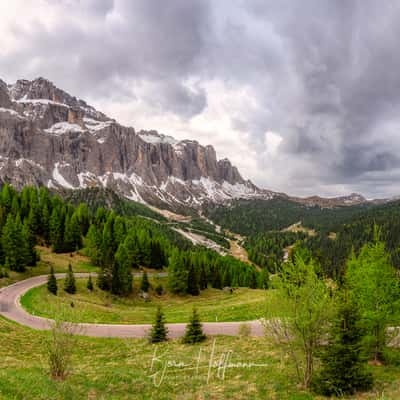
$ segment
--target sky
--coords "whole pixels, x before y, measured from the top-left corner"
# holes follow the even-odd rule
[[[393,0],[128,0],[0,0],[0,78],[10,84],[21,78],[32,79],[41,76],[53,81],[57,86],[80,98],[124,124],[137,129],[153,129],[180,139],[194,139],[205,145],[212,144],[220,158],[227,157],[238,167],[242,175],[261,187],[300,196],[314,195],[333,196],[359,192],[370,198],[400,196],[400,1]]]

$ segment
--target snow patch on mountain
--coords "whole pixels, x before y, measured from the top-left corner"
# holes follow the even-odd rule
[[[15,116],[20,116],[15,110],[7,108],[0,107],[0,112],[3,112],[8,113]]]
[[[60,165],[61,167],[68,166],[68,164],[67,164],[56,162],[53,169],[52,176],[57,183],[63,187],[70,189],[75,189],[75,187],[68,182],[64,177],[59,170]]]
[[[154,144],[165,143],[173,145],[175,145],[179,143],[179,141],[174,138],[170,136],[155,133],[151,132],[142,132],[137,135],[142,139],[142,140],[148,143]]]
[[[48,105],[50,104],[64,107],[69,108],[69,106],[63,103],[56,102],[48,99],[28,99],[26,95],[24,97],[18,100],[14,100],[15,102],[20,103],[27,103],[44,105]]]
[[[77,125],[79,124],[74,124],[66,122],[58,122],[53,125],[49,128],[44,130],[45,132],[56,135],[60,135],[71,132],[80,132],[80,133],[84,132],[84,131],[81,126]]]

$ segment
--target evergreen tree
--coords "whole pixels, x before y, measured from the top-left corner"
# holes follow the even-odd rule
[[[54,252],[59,253],[64,252],[64,243],[63,239],[64,227],[64,221],[63,216],[61,211],[61,207],[55,207],[51,213],[50,222],[50,241]]]
[[[196,296],[200,294],[198,281],[196,272],[193,265],[190,265],[187,276],[188,276],[187,280],[187,293],[193,296]]]
[[[35,249],[36,241],[36,237],[31,229],[28,221],[25,221],[22,227],[21,234],[21,241],[23,246],[22,250],[25,263],[30,266],[35,266],[37,259],[37,253]]]
[[[219,269],[217,266],[214,268],[212,282],[212,287],[218,289],[222,289],[221,275],[220,274]]]
[[[67,275],[64,284],[64,291],[70,294],[75,294],[76,292],[76,287],[75,278],[73,273],[71,264],[69,264],[68,269]]]
[[[43,238],[46,244],[50,244],[50,215],[48,206],[45,204],[42,209],[41,220],[41,226],[40,226]]]
[[[147,293],[149,290],[150,284],[148,278],[147,272],[145,270],[142,275],[142,278],[140,287],[141,291]]]
[[[109,291],[111,288],[111,278],[107,270],[103,267],[101,267],[99,273],[98,271],[97,280],[97,285],[101,290],[105,291]]]
[[[159,306],[156,313],[155,320],[154,322],[151,330],[149,339],[150,343],[157,343],[162,342],[167,340],[168,330],[165,325],[164,315],[160,306]]]
[[[222,283],[223,287],[230,287],[231,285],[231,278],[230,269],[228,268],[226,268],[223,274],[223,276]]]
[[[81,229],[78,217],[76,213],[73,213],[71,217],[67,216],[65,221],[64,244],[64,251],[74,251],[82,247]]]
[[[202,327],[199,316],[196,309],[194,307],[192,313],[192,314],[189,322],[186,328],[185,334],[182,340],[184,342],[182,343],[192,344],[201,342],[205,340],[206,336],[203,332]]]
[[[348,300],[346,296],[339,308],[339,312],[328,344],[322,355],[322,370],[314,385],[321,394],[330,396],[333,395],[338,396],[351,395],[360,390],[367,390],[371,388],[373,380],[371,374],[366,371],[366,362],[362,343],[365,336],[365,330],[361,328],[361,323],[359,312],[355,304]]]
[[[124,244],[121,243],[115,256],[115,261],[112,270],[112,285],[111,290],[113,294],[121,295],[125,296],[132,292],[132,267],[131,262],[129,258],[128,252]]]
[[[57,295],[58,288],[57,285],[57,281],[55,276],[53,267],[51,267],[50,272],[50,273],[48,276],[47,284],[47,288],[49,292],[55,295]]]
[[[208,283],[207,275],[204,264],[203,266],[202,264],[200,271],[199,284],[201,290],[203,290],[207,289]]]
[[[87,288],[89,291],[93,291],[94,289],[93,283],[92,280],[90,273],[89,276],[87,283]]]
[[[19,272],[23,272],[27,264],[27,257],[26,250],[28,245],[25,241],[26,238],[21,235],[22,225],[18,214],[14,220],[12,214],[8,214],[7,221],[2,231],[1,242],[5,260],[5,266],[9,269]]]
[[[173,253],[169,260],[168,277],[168,286],[171,292],[177,294],[183,294],[187,293],[187,282],[188,272],[185,267],[182,254],[177,250],[173,252]]]
[[[102,237],[98,228],[95,224],[91,224],[89,229],[87,235],[85,239],[85,245],[87,253],[94,265],[100,266],[101,260],[101,253]]]

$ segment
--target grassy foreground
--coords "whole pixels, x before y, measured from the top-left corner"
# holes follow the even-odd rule
[[[52,318],[60,312],[67,311],[70,322],[109,323],[127,323],[136,324],[153,322],[157,306],[162,305],[168,322],[187,322],[193,307],[197,308],[203,321],[243,321],[260,318],[265,312],[266,296],[276,295],[274,291],[269,291],[241,288],[235,290],[233,294],[218,289],[208,289],[197,296],[174,296],[167,294],[156,296],[153,292],[150,296],[151,301],[146,302],[138,296],[138,279],[135,279],[135,290],[132,296],[125,298],[113,296],[96,288],[92,293],[86,287],[87,279],[77,279],[77,293],[73,295],[68,294],[62,290],[63,286],[63,280],[58,281],[59,292],[57,296],[50,294],[45,286],[38,287],[31,290],[22,297],[21,302],[24,308],[33,314]],[[165,286],[165,279],[158,279]],[[155,282],[150,279],[154,287]]]
[[[60,254],[53,253],[50,248],[39,246],[36,247],[40,255],[40,260],[36,267],[28,267],[25,272],[20,273],[9,271],[9,277],[0,279],[0,288],[11,284],[15,282],[35,276],[48,274],[51,266],[53,266],[55,272],[60,273],[67,272],[69,264],[70,262],[75,272],[93,272],[98,270],[98,268],[92,265],[89,258],[77,252]]]
[[[253,399],[300,400],[323,399],[298,389],[293,370],[282,364],[280,352],[270,348],[265,338],[231,337],[217,337],[215,343],[213,361],[210,371],[209,366],[214,339],[209,339],[201,345],[190,346],[174,341],[159,345],[149,345],[145,340],[131,339],[107,339],[76,337],[72,357],[72,371],[65,382],[50,380],[48,372],[45,341],[49,333],[30,330],[0,318],[0,399],[141,399],[155,399],[159,400],[176,399],[207,399],[211,400],[230,399]],[[377,380],[375,390],[370,393],[352,397],[350,399],[400,399],[400,367],[371,367]],[[218,371],[218,359],[232,352],[223,378],[221,367]],[[198,372],[196,368],[200,347],[202,347]],[[163,379],[161,373],[167,364]],[[151,370],[152,358],[156,358]]]

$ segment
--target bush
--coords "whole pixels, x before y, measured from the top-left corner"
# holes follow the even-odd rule
[[[71,327],[72,326],[67,323],[59,321],[55,321],[52,326],[50,336],[46,343],[50,373],[51,377],[56,380],[65,380],[71,368],[71,354],[73,346],[73,337]]]

